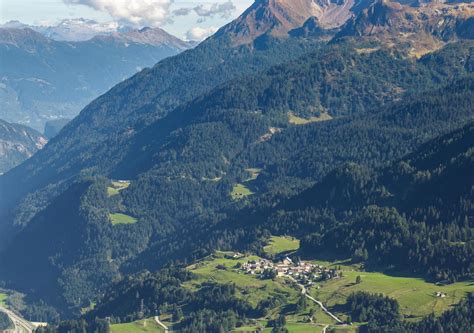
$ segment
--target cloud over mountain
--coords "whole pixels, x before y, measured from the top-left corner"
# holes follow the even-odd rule
[[[215,33],[218,29],[215,27],[203,28],[199,27],[195,27],[191,29],[186,33],[186,39],[188,40],[197,41],[201,41]]]

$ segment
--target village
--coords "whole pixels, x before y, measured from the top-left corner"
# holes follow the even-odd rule
[[[334,269],[330,269],[319,265],[304,261],[292,259],[286,256],[283,260],[276,262],[266,259],[255,260],[246,262],[240,266],[240,270],[246,274],[255,275],[262,279],[266,279],[278,277],[289,277],[295,280],[299,283],[306,286],[310,286],[317,282],[339,278],[341,273]]]

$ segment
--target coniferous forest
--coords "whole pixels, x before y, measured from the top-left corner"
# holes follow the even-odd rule
[[[36,328],[36,333],[116,333],[149,330],[190,333],[213,332],[371,332],[416,333],[472,332],[474,323],[474,272],[474,5],[470,2],[372,0],[327,2],[268,0],[254,2],[246,12],[195,47],[160,62],[123,81],[91,103],[25,162],[0,176],[0,310],[5,306],[28,322],[46,322],[48,326]]]

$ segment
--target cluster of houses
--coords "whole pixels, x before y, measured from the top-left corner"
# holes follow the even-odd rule
[[[256,275],[265,278],[281,277],[286,276],[291,277],[301,283],[307,285],[311,285],[315,282],[332,279],[340,277],[340,273],[334,269],[330,269],[309,262],[292,260],[288,256],[281,261],[276,263],[266,259],[261,259],[257,261],[249,261],[241,265],[240,269],[247,274]]]

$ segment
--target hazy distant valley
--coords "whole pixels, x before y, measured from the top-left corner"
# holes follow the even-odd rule
[[[27,27],[19,28],[2,28],[0,30],[0,54],[2,61],[1,83],[0,90],[1,109],[0,118],[9,122],[22,123],[43,132],[45,121],[63,118],[73,118],[91,101],[118,83],[144,68],[152,66],[161,59],[175,55],[191,46],[161,30],[147,30],[92,37],[90,40],[77,42],[53,40]]]
[[[66,22],[61,25],[49,29],[25,25],[18,22],[14,22],[0,26],[0,119],[16,124],[20,124],[33,128],[42,133],[75,117],[79,111],[95,98],[104,93],[118,83],[144,68],[149,67],[164,58],[175,55],[195,45],[181,40],[160,29],[147,29],[118,32],[105,27],[101,30],[89,22]],[[3,149],[16,150],[17,157],[4,161],[7,155],[1,154],[2,165],[0,172],[4,172],[17,165],[31,155],[35,150],[20,148],[12,141]]]

